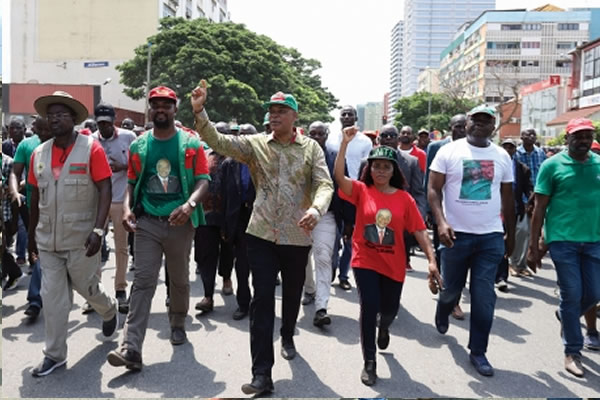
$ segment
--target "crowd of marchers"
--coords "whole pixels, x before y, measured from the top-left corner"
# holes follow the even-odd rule
[[[186,319],[190,306],[189,257],[193,255],[205,292],[194,308],[205,314],[213,312],[216,275],[222,276],[222,294],[236,296],[235,320],[249,319],[251,380],[240,389],[247,395],[273,392],[275,287],[281,285],[280,354],[286,361],[296,358],[294,332],[301,305],[316,304],[313,324],[319,329],[336,322],[328,307],[332,283],[351,291],[350,270],[359,296],[358,320],[363,358],[360,380],[369,387],[377,382],[377,350],[390,346],[390,327],[397,315],[406,273],[413,271],[409,260],[415,248],[423,252],[428,262],[428,289],[439,298],[432,315],[436,331],[446,335],[452,318],[465,319],[460,302],[465,287],[471,292],[469,359],[478,374],[493,377],[494,369],[486,356],[494,315],[496,291],[509,291],[508,279],[534,275],[547,251],[554,265],[560,301],[555,315],[561,325],[565,370],[578,377],[585,376],[582,349],[600,350],[595,308],[600,299],[600,224],[589,222],[600,220],[600,146],[594,139],[594,126],[589,119],[573,119],[567,124],[566,149],[549,155],[539,147],[535,130],[522,131],[520,144],[509,138],[493,144],[497,122],[495,109],[484,104],[451,118],[447,138],[432,140],[429,131],[388,125],[368,135],[358,131],[356,109],[345,105],[340,112],[341,132],[330,135],[328,124],[315,120],[305,132],[296,126],[300,106],[292,94],[277,92],[265,104],[264,133],[249,124],[212,123],[204,107],[210,100],[205,80],[190,95],[195,121],[193,130],[175,120],[179,102],[176,92],[163,85],[150,90],[147,98],[151,124],[139,129],[127,118],[117,127],[114,107],[102,101],[93,110],[94,119],[81,101],[62,91],[39,97],[34,104],[37,114],[31,126],[32,136],[25,139],[28,124],[16,117],[9,122],[2,157],[2,275],[4,291],[16,289],[28,263],[30,276],[25,314],[34,321],[42,312],[46,333],[42,361],[30,372],[37,377],[46,376],[67,363],[68,322],[75,291],[85,298],[84,312],[97,312],[102,318],[102,334],[113,339],[119,328],[119,314],[125,317],[119,348],[106,354],[109,365],[135,371],[142,370],[143,345],[160,271],[164,264],[171,345],[186,343]],[[101,265],[108,257],[109,247],[114,248],[116,268],[113,292],[101,284]],[[114,244],[106,244],[106,232],[111,222]],[[584,336],[579,322],[583,315],[587,328]],[[127,269],[133,270],[133,281],[127,282]]]

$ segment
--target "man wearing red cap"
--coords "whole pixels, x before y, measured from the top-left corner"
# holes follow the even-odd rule
[[[551,257],[555,266],[560,290],[560,303],[557,316],[561,322],[565,356],[564,365],[568,372],[578,377],[582,377],[584,372],[581,360],[581,351],[584,341],[579,322],[581,316],[600,301],[600,223],[600,202],[600,157],[590,151],[594,137],[595,128],[589,119],[581,118],[571,120],[567,126],[567,137],[568,151],[561,152],[543,163],[538,174],[535,190],[535,200],[528,256],[528,264],[534,271],[540,256],[537,246],[543,223],[545,241],[548,245]],[[598,332],[587,333],[598,338]]]
[[[135,259],[136,265],[130,298],[130,306],[125,325],[121,350],[109,352],[107,359],[112,366],[123,366],[131,370],[140,370],[142,366],[141,350],[147,327],[151,304],[155,291],[164,253],[169,270],[169,286],[170,302],[168,315],[171,328],[170,343],[176,346],[186,342],[185,321],[189,306],[189,258],[195,226],[205,223],[203,210],[199,203],[207,191],[209,177],[206,157],[200,140],[195,136],[175,127],[174,118],[177,108],[177,95],[169,88],[160,86],[151,90],[148,97],[150,108],[150,117],[155,127],[139,137],[131,144],[128,165],[128,184],[123,206],[123,224],[128,232],[135,232]]]
[[[196,120],[195,128],[213,150],[247,164],[256,189],[256,198],[247,231],[248,260],[253,277],[254,294],[250,306],[250,335],[253,379],[251,383],[241,386],[245,394],[259,394],[273,391],[271,372],[274,363],[273,338],[275,300],[274,296],[277,275],[281,270],[282,282],[282,326],[280,331],[282,340],[281,356],[290,361],[296,354],[293,338],[296,321],[299,311],[306,266],[312,241],[311,232],[328,209],[333,193],[333,187],[323,151],[317,142],[294,132],[293,126],[297,118],[298,106],[293,95],[277,92],[263,106],[269,110],[269,120],[273,133],[269,135],[249,135],[235,136],[219,134],[212,126],[204,109],[207,96],[205,80],[192,93],[191,100]]]

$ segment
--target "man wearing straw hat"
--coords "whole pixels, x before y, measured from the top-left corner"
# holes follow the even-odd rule
[[[56,91],[52,95],[39,97],[34,104],[37,113],[48,121],[50,130],[54,137],[36,148],[31,158],[28,179],[32,187],[29,233],[29,250],[38,253],[42,270],[41,294],[44,306],[45,326],[44,360],[31,372],[34,377],[45,376],[66,363],[67,350],[68,318],[72,303],[72,289],[76,290],[103,318],[102,332],[105,337],[110,337],[117,331],[118,319],[116,299],[108,295],[96,274],[100,260],[100,249],[104,226],[111,203],[111,170],[102,146],[90,137],[79,134],[73,127],[87,119],[88,112],[85,106],[66,92]]]

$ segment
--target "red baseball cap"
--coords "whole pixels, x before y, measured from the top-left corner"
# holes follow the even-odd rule
[[[573,119],[568,122],[566,129],[566,133],[570,134],[583,130],[595,130],[592,121],[586,118],[576,118],[578,119]]]
[[[599,143],[595,140],[594,140],[591,147],[592,150],[600,150],[600,143]]]
[[[165,86],[159,86],[154,88],[150,91],[148,96],[148,100],[150,100],[154,98],[165,98],[170,99],[176,102],[177,102],[177,97],[175,91]]]

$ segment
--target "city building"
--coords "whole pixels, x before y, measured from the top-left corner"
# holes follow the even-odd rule
[[[550,5],[532,10],[506,10],[486,11],[470,24],[463,27],[454,40],[441,54],[440,81],[441,88],[490,104],[498,104],[518,96],[522,87],[555,76],[565,79],[571,75],[571,60],[568,54],[571,50],[599,34],[600,16],[600,9],[583,9],[563,10]]]
[[[389,123],[387,122],[390,121],[389,116],[389,110],[390,108],[389,103],[390,93],[388,92],[384,94],[383,105],[383,115],[382,120],[383,124]]]
[[[447,46],[458,28],[466,22],[475,20],[483,11],[495,9],[495,0],[404,0],[404,44],[402,60],[401,91],[401,97],[409,96],[417,91],[418,77],[419,73],[427,67],[436,68],[440,67],[440,55]]]
[[[556,136],[560,133],[560,129],[555,126],[547,126],[546,123],[563,114],[568,108],[568,101],[566,79],[561,79],[560,75],[554,75],[545,80],[534,83],[523,87],[520,92],[522,108],[521,115],[521,130],[533,128],[544,142],[548,139]]]
[[[418,78],[417,92],[440,93],[439,80],[439,69],[437,68],[426,67],[424,70],[419,73]]]
[[[384,102],[369,102],[368,103],[359,105],[357,106],[358,120],[358,125],[361,131],[375,131],[380,129],[383,124],[384,108]]]
[[[119,83],[120,75],[115,66],[134,57],[134,48],[145,44],[148,37],[157,33],[160,18],[167,16],[178,16],[190,19],[205,18],[218,22],[230,20],[226,0],[96,0],[76,1],[68,0],[36,1],[2,0],[3,19],[2,34],[3,81],[5,90],[9,90],[11,96],[3,96],[3,112],[12,115],[26,115],[35,113],[32,102],[37,96],[51,93],[51,90],[74,90],[81,85],[90,112],[100,99],[110,102],[117,110],[117,120],[123,115],[131,116],[138,124],[144,123],[145,100],[132,100],[123,93],[124,86]],[[17,103],[11,102],[17,98],[22,100]]]
[[[391,37],[390,71],[390,88],[388,105],[386,109],[388,120],[393,121],[396,111],[393,107],[400,98],[401,96],[402,74],[402,62],[404,43],[403,31],[404,23],[403,21],[399,21],[392,30]]]
[[[547,128],[557,133],[564,130],[569,120],[580,117],[589,118],[593,120],[600,120],[600,32],[597,39],[577,47],[571,54],[573,65],[572,75],[566,89],[568,100],[568,110],[552,119],[547,122]]]

